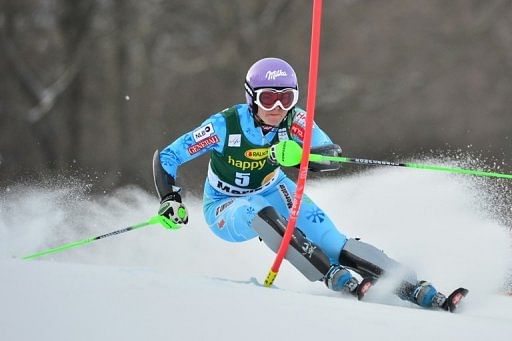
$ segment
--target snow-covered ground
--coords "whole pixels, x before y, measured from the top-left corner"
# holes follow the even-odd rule
[[[0,203],[0,340],[154,340],[325,339],[461,340],[508,339],[512,338],[512,297],[504,295],[504,279],[511,266],[510,234],[486,208],[498,204],[467,177],[421,171],[382,168],[359,175],[308,183],[306,191],[312,199],[319,203],[348,236],[358,237],[383,249],[391,256],[415,268],[420,278],[429,279],[444,293],[461,285],[471,290],[458,314],[423,310],[385,294],[385,283],[376,286],[363,303],[326,290],[322,283],[310,283],[285,262],[271,290],[254,284],[263,281],[275,256],[256,240],[240,244],[226,243],[216,238],[204,223],[199,198],[185,197],[191,216],[191,224],[178,231],[169,231],[157,226],[129,232],[34,261],[22,261],[22,256],[47,248],[109,232],[145,220],[154,214],[159,204],[154,196],[136,188],[125,188],[102,198],[91,199],[81,194],[79,185],[17,186],[2,193]]]

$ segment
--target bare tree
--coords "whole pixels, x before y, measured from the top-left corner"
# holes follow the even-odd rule
[[[21,84],[36,103],[27,113],[26,119],[33,124],[43,118],[54,106],[57,99],[69,86],[75,78],[83,62],[84,53],[88,43],[88,34],[90,30],[90,24],[94,11],[94,1],[82,1],[75,4],[71,2],[64,2],[66,9],[62,21],[62,32],[69,37],[66,62],[61,73],[55,76],[55,80],[48,85],[42,83],[40,76],[31,67],[26,58],[19,50],[13,37],[16,36],[13,24],[16,14],[10,2],[5,6],[5,11],[1,15],[0,24],[1,44]]]
[[[103,188],[132,182],[151,189],[150,163],[153,150],[164,146],[186,131],[194,128],[208,116],[230,105],[244,101],[243,79],[250,64],[264,56],[277,56],[288,60],[298,72],[302,106],[306,99],[311,2],[306,0],[226,1],[187,0],[92,0],[80,1],[58,0],[0,0],[0,68],[3,76],[0,80],[1,168],[7,175],[19,174],[20,169],[50,171],[54,174],[65,172],[71,163],[78,174],[97,178]],[[324,3],[320,72],[317,107],[317,122],[350,154],[374,158],[405,157],[438,148],[482,151],[506,162],[512,154],[512,138],[510,133],[512,98],[512,25],[512,7],[509,1],[402,1],[341,0]],[[197,179],[204,176],[205,158],[184,167],[179,180],[184,186],[200,190]]]

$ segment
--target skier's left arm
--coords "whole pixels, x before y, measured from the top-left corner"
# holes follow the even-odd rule
[[[312,130],[311,148],[310,151],[313,154],[318,154],[326,156],[341,156],[342,150],[340,146],[333,143],[329,136],[314,122]],[[291,122],[290,131],[292,139],[302,145],[305,133],[306,117],[306,112],[298,108]],[[315,162],[309,161],[309,170],[315,172],[335,171],[341,168],[341,163],[326,161],[321,161]]]

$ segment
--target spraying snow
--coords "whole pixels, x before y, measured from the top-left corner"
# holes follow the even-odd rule
[[[154,226],[104,239],[80,248],[44,257],[39,261],[20,261],[19,257],[48,248],[113,231],[146,220],[156,212],[158,204],[155,196],[135,187],[121,189],[109,196],[94,198],[87,196],[80,185],[13,187],[2,195],[0,205],[0,303],[0,335],[6,340],[170,339],[259,339],[269,336],[287,338],[296,333],[298,339],[332,337],[375,338],[384,336],[428,340],[442,335],[447,339],[476,339],[512,336],[512,299],[502,294],[511,256],[510,233],[488,209],[490,197],[471,178],[439,173],[398,169],[379,169],[354,176],[310,182],[305,192],[320,205],[347,236],[358,237],[385,250],[388,255],[414,268],[420,278],[432,281],[440,291],[448,292],[459,286],[469,287],[470,293],[458,315],[421,310],[407,303],[382,294],[384,285],[376,286],[366,302],[358,302],[329,291],[321,282],[311,283],[285,262],[275,283],[279,289],[270,290],[254,285],[254,277],[262,282],[275,255],[257,240],[239,244],[227,243],[215,237],[203,221],[200,198],[185,197],[191,219],[189,225],[175,232]]]

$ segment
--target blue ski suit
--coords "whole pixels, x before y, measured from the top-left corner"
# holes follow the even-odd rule
[[[265,159],[254,162],[233,162],[240,170],[233,181],[227,182],[212,167],[212,158],[210,161],[207,178],[204,186],[203,209],[205,220],[214,234],[229,242],[242,242],[257,237],[257,233],[251,228],[252,221],[258,211],[267,206],[272,206],[279,214],[288,219],[296,187],[295,183],[291,180],[278,167],[272,174],[270,179],[265,178],[265,185],[248,190],[243,188],[247,179],[258,171],[259,165],[269,161]],[[165,171],[176,180],[179,166],[208,152],[222,154],[226,147],[235,148],[241,145],[241,140],[253,146],[267,148],[274,142],[289,139],[302,143],[305,125],[306,112],[298,108],[294,109],[288,129],[280,129],[263,134],[262,129],[256,124],[247,104],[239,104],[213,115],[206,120],[197,128],[181,136],[160,152],[160,162]],[[338,230],[330,219],[311,199],[304,195],[298,216],[297,227],[329,257],[331,264],[338,264],[340,252],[348,239]],[[331,139],[314,123],[312,134],[312,148],[333,143]],[[224,113],[235,108],[240,130],[235,133],[229,130]]]

